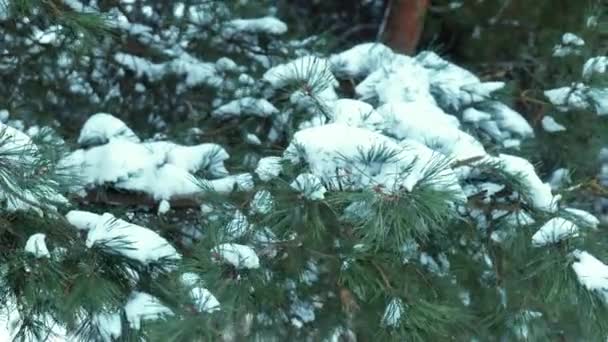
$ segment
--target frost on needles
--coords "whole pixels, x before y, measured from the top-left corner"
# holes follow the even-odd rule
[[[238,18],[228,3],[171,4],[171,19],[183,19],[183,26],[164,20],[153,6],[143,5],[140,17],[129,15],[135,5],[101,8],[93,2],[65,1],[76,13],[108,15],[108,25],[155,55],[132,51],[110,38],[92,48],[90,69],[76,66],[82,61],[64,51],[50,72],[67,81],[67,93],[85,98],[86,117],[75,136],[44,135],[51,128],[29,127],[7,115],[1,125],[0,162],[0,289],[5,295],[0,303],[0,339],[92,341],[139,340],[304,340],[337,341],[341,338],[421,341],[453,339],[488,340],[549,336],[553,328],[567,322],[574,335],[606,336],[606,265],[588,242],[598,231],[599,221],[590,213],[570,207],[555,185],[541,178],[520,147],[536,134],[525,117],[498,99],[505,83],[485,80],[429,50],[406,57],[381,44],[366,43],[326,56],[314,48],[318,38],[291,40],[284,38],[289,26],[271,15]],[[594,95],[584,84],[567,89],[545,93],[559,108],[573,106],[602,109],[584,102]],[[64,30],[60,27],[37,27],[35,50],[61,42]],[[177,134],[162,117],[205,112]],[[597,58],[585,63],[583,77],[605,72],[605,60]],[[140,128],[128,110],[147,112],[146,123],[159,133]],[[564,39],[560,52],[580,47],[578,40]],[[60,106],[66,99],[55,93],[48,96]],[[213,54],[200,53],[199,44],[213,50]],[[544,123],[556,132],[556,122]],[[104,112],[114,102],[115,112]]]

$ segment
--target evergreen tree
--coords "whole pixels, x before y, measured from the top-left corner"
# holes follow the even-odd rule
[[[541,125],[516,111],[507,86],[501,79],[485,80],[428,49],[407,57],[376,41],[332,50],[334,36],[296,36],[279,17],[283,9],[269,1],[50,1],[0,0],[2,99],[0,151],[0,339],[23,341],[231,341],[244,340],[365,341],[373,339],[404,341],[465,340],[604,340],[608,335],[605,321],[608,281],[606,241],[598,219],[582,207],[598,198],[589,182],[567,184],[544,177],[566,160],[582,166],[582,177],[593,177],[604,132],[596,133],[593,166],[573,148],[571,157],[552,159],[538,142],[560,146],[561,121],[575,140],[584,133],[572,115],[588,115],[599,128],[604,110],[606,60],[592,42],[602,42],[602,16],[580,15],[585,30],[560,37],[531,99],[543,105]],[[538,171],[530,160],[546,162]]]

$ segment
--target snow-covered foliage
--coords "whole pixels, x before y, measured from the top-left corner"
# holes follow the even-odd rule
[[[608,301],[608,266],[586,251],[575,250],[572,255],[578,260],[571,265],[576,274],[580,283],[589,290],[595,292],[602,297],[604,301]]]
[[[125,307],[125,312],[126,318],[129,323],[129,326],[135,329],[140,329],[143,320],[157,319],[162,317],[165,315],[172,315],[171,310],[160,303],[158,299],[146,293],[140,292],[134,292]]]
[[[129,258],[145,264],[163,261],[174,261],[182,258],[172,245],[152,230],[118,219],[108,212],[101,215],[84,212],[71,212],[67,214],[67,219],[74,222],[78,229],[83,229],[80,227],[90,227],[87,232],[86,246],[90,248],[96,245],[113,253],[117,253]]]
[[[255,269],[261,265],[258,257],[255,252],[251,247],[233,243],[225,243],[217,246],[212,249],[212,252],[217,255],[218,259],[223,261],[237,268]]]
[[[588,59],[582,66],[581,79],[585,82],[575,82],[570,85],[547,90],[544,93],[551,103],[556,106],[558,110],[565,111],[573,110],[582,111],[589,111],[597,113],[597,115],[604,115],[608,114],[608,88],[596,84],[592,82],[594,78],[600,77],[605,74],[606,68],[608,61],[605,56],[597,56]]]
[[[25,251],[32,254],[38,258],[46,258],[51,257],[45,241],[47,235],[39,233],[31,236],[28,239],[25,246]]]
[[[95,114],[86,122],[81,132],[79,141],[101,141],[106,143],[101,145],[74,151],[61,161],[62,165],[76,169],[81,174],[86,188],[98,186],[111,186],[119,189],[146,193],[157,200],[169,200],[173,197],[193,194],[204,191],[230,192],[235,185],[242,190],[248,189],[250,185],[246,175],[239,177],[230,177],[208,180],[196,180],[195,173],[203,170],[216,177],[227,176],[227,171],[223,162],[230,157],[225,150],[217,144],[205,143],[193,146],[185,146],[166,141],[153,141],[141,143],[137,137],[122,121],[108,114]]]
[[[305,340],[320,340],[325,326],[337,335],[351,336],[359,319],[394,337],[400,332],[435,339],[467,318],[459,309],[489,311],[482,299],[497,303],[508,317],[505,324],[527,337],[528,322],[546,319],[526,303],[514,303],[502,273],[514,272],[508,262],[525,268],[537,261],[510,254],[511,250],[555,256],[555,250],[596,231],[601,221],[589,212],[560,203],[568,196],[569,170],[560,168],[546,182],[521,148],[536,135],[527,118],[499,99],[506,83],[482,78],[430,50],[407,57],[380,43],[364,43],[324,56],[310,47],[322,40],[314,36],[301,41],[282,39],[289,27],[269,10],[257,17],[235,17],[234,8],[249,8],[247,2],[123,2],[63,1],[75,13],[107,16],[107,23],[120,39],[101,37],[99,43],[86,48],[81,37],[71,37],[61,24],[48,25],[25,18],[14,19],[21,25],[30,24],[26,41],[5,39],[29,57],[51,48],[56,54],[40,74],[22,76],[47,88],[44,102],[78,117],[63,132],[67,141],[76,141],[70,152],[53,156],[58,168],[69,170],[80,181],[65,187],[44,185],[34,192],[1,176],[0,198],[2,211],[28,218],[30,212],[55,215],[57,226],[28,229],[23,239],[10,227],[7,240],[30,258],[0,260],[0,290],[10,294],[35,292],[28,284],[51,274],[56,282],[40,298],[53,303],[54,316],[33,311],[30,319],[48,322],[61,318],[57,335],[67,340],[71,332],[106,342],[134,336],[152,336],[149,340],[280,339],[291,336]],[[606,57],[589,58],[582,71],[583,82],[544,92],[558,110],[593,110],[600,114],[608,114],[607,90],[591,85],[593,78],[606,73]],[[16,165],[36,159],[44,147],[33,142],[43,128],[30,127],[0,112],[2,136],[0,158]],[[585,289],[606,299],[605,264],[585,251],[559,252],[572,260],[565,264]],[[579,55],[585,41],[567,33],[554,51],[555,56]],[[538,121],[547,134],[558,135],[572,130],[551,115]],[[10,317],[0,323],[13,322],[4,338],[29,319]],[[68,41],[89,52],[79,58],[64,47]],[[96,295],[84,305],[73,304],[87,294],[86,283]],[[10,70],[16,63],[0,55],[0,71]],[[35,180],[41,173],[37,169],[21,178]],[[39,303],[25,301],[19,305],[37,308]],[[67,300],[56,304],[57,293],[65,294]],[[424,335],[436,325],[441,334]],[[15,276],[22,268],[25,281]]]

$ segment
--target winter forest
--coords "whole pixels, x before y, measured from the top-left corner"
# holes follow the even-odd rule
[[[237,341],[469,341],[608,341],[608,4],[602,0],[254,0],[0,0],[0,342]]]

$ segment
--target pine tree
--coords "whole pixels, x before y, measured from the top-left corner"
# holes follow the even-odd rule
[[[484,80],[429,49],[407,57],[378,42],[355,44],[336,51],[332,35],[294,35],[271,2],[183,1],[0,1],[2,99],[0,150],[0,339],[22,341],[230,341],[245,340],[364,341],[373,339],[403,341],[466,340],[602,340],[608,336],[606,321],[608,257],[599,221],[584,205],[597,199],[590,181],[562,185],[544,177],[565,159],[582,165],[582,179],[597,172],[586,157],[554,159],[537,142],[560,145],[555,122],[542,118],[544,132],[533,119],[514,110],[507,85],[499,79]],[[564,35],[549,59],[531,99],[552,110],[576,140],[585,128],[564,122],[577,111],[602,113],[606,58],[592,47],[603,39],[601,15],[585,25],[583,46],[575,34]],[[593,146],[601,146],[605,135],[598,135]],[[545,161],[544,171],[529,161]],[[553,90],[578,81],[581,85]]]

